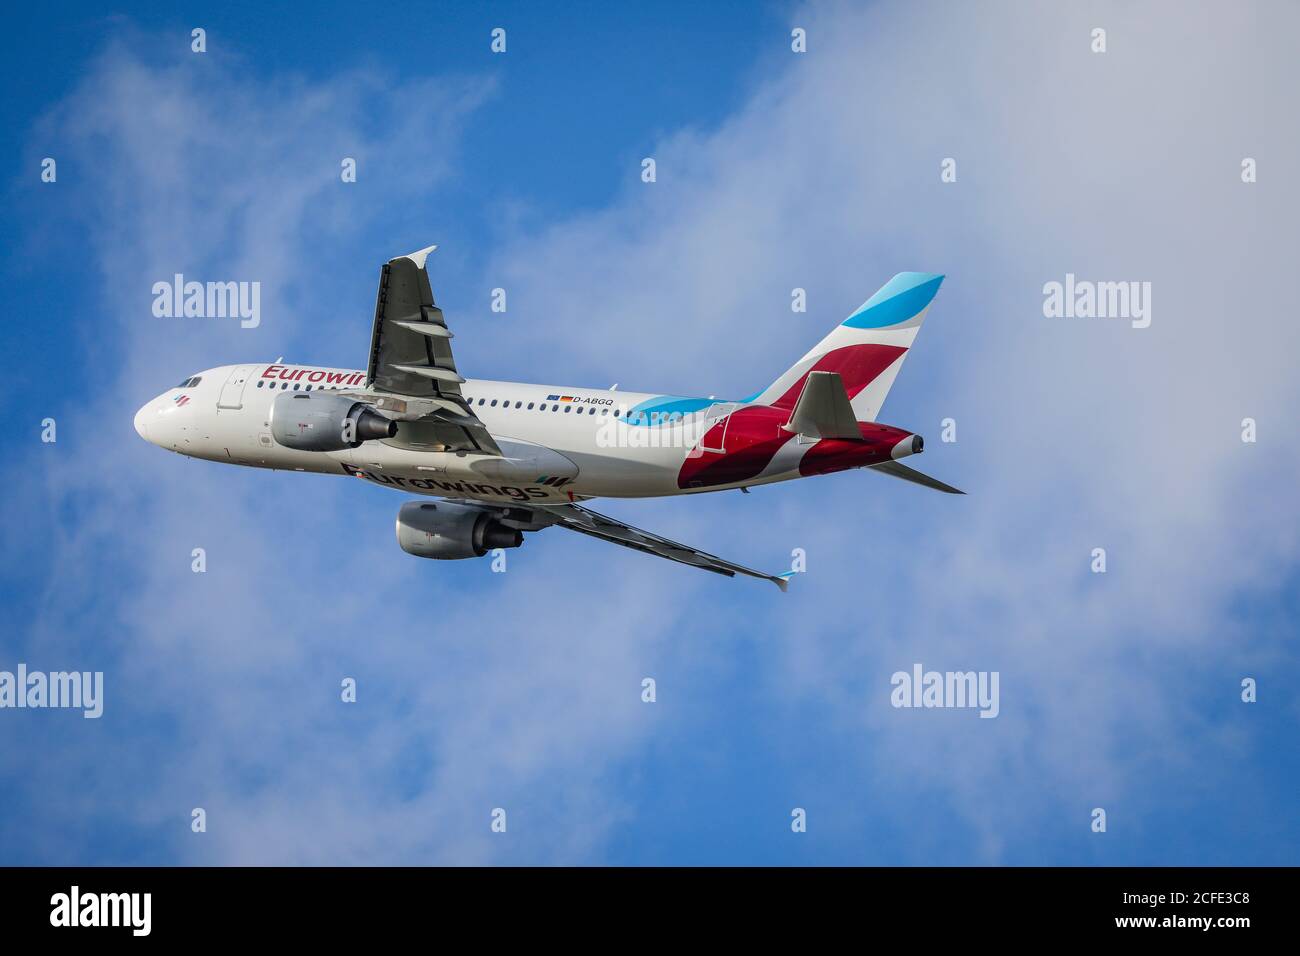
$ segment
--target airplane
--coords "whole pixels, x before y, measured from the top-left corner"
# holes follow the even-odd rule
[[[367,365],[364,371],[272,362],[224,366],[195,373],[139,408],[133,427],[144,440],[189,457],[253,467],[350,476],[425,497],[401,505],[396,522],[398,544],[409,554],[432,559],[466,559],[521,545],[525,534],[556,526],[729,577],[741,574],[773,582],[785,592],[792,572],[769,575],[618,521],[579,504],[595,497],[658,497],[732,490],[862,467],[954,495],[963,493],[900,462],[924,449],[921,435],[876,421],[883,402],[943,280],[942,274],[898,273],[772,384],[743,399],[731,400],[463,378],[452,355],[451,333],[433,296],[426,265],[432,246],[382,265]]]

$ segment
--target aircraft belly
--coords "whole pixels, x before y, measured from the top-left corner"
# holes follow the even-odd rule
[[[551,503],[591,497],[649,497],[682,494],[676,480],[687,450],[671,447],[600,448],[594,439],[580,448],[507,437],[490,427],[492,435],[504,454],[500,456],[450,452],[417,451],[380,441],[368,442],[351,452],[347,473],[406,491],[433,495]]]
[[[487,479],[520,482],[531,482],[546,478],[564,478],[572,480],[579,476],[579,468],[571,459],[551,448],[535,443],[493,436],[503,453],[502,457],[479,458],[470,464],[469,470],[476,475]]]
[[[576,462],[580,470],[580,476],[574,487],[575,492],[587,495],[603,497],[648,497],[677,494],[676,478],[684,452],[680,449],[619,449],[608,451],[582,451],[566,449],[565,454]]]
[[[566,503],[572,501],[573,482],[579,468],[569,459],[547,447],[493,435],[505,455],[499,456],[474,453],[415,451],[379,441],[368,442],[352,451],[350,462],[339,466],[343,473],[405,492],[452,498],[472,498],[510,503]]]

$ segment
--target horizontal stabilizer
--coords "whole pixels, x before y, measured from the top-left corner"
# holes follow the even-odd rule
[[[813,438],[858,440],[862,437],[846,390],[839,372],[813,371],[808,374],[803,388],[788,421],[783,427],[788,431]]]
[[[897,461],[889,461],[867,467],[880,472],[950,494],[965,494],[964,492],[902,464]]]

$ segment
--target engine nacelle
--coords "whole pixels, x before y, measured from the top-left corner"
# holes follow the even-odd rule
[[[507,526],[483,509],[457,503],[411,501],[401,507],[396,523],[396,532],[400,547],[409,554],[433,559],[459,559],[483,556],[493,549],[520,547],[523,539],[523,532]]]
[[[276,442],[288,448],[303,451],[334,451],[357,447],[365,441],[394,437],[397,429],[396,423],[375,412],[368,406],[345,396],[329,394],[325,392],[285,392],[275,397],[271,414],[271,433]]]

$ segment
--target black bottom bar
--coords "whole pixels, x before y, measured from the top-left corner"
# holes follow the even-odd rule
[[[882,933],[914,934],[917,941],[1040,938],[1045,933],[1067,938],[1099,936],[1184,939],[1191,935],[1228,942],[1259,930],[1284,930],[1295,870],[1278,868],[1026,869],[210,869],[0,868],[0,912],[7,939],[72,936],[82,943],[133,937],[210,942],[279,938],[330,943],[420,932],[428,940],[473,929],[485,940],[591,937],[613,945],[619,938],[670,941],[719,934],[731,939],[816,938],[844,931],[859,939],[883,939]]]

